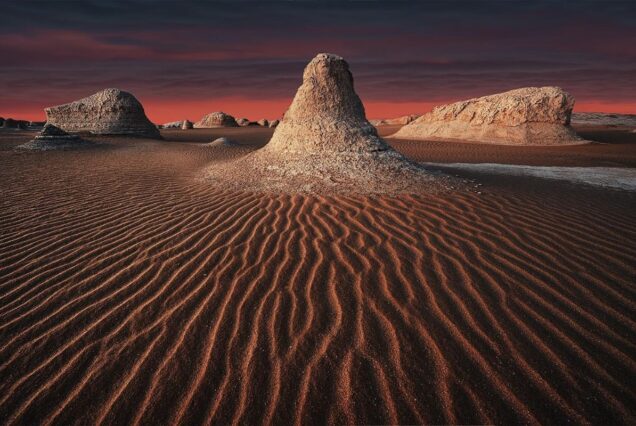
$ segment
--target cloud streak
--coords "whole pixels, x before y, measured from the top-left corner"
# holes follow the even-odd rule
[[[558,85],[571,92],[581,107],[596,105],[636,113],[636,94],[636,7],[628,3],[584,3],[576,9],[567,2],[468,2],[434,3],[342,2],[336,3],[292,2],[270,3],[236,2],[54,2],[23,1],[7,5],[0,19],[0,56],[4,62],[0,72],[0,115],[15,115],[14,111],[37,117],[44,106],[71,101],[106,87],[120,87],[137,95],[158,122],[181,118],[170,113],[170,103],[191,114],[203,114],[207,105],[216,106],[224,99],[236,109],[265,114],[281,114],[297,88],[303,67],[320,50],[342,54],[351,64],[357,88],[372,115],[398,113],[406,106],[421,105],[420,112],[434,104],[488,94],[517,87],[535,85]]]

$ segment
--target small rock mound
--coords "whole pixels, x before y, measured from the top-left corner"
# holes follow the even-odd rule
[[[324,53],[316,56],[305,68],[303,81],[292,103],[266,146],[233,162],[217,164],[208,169],[208,178],[235,189],[270,192],[357,193],[390,193],[411,192],[423,189],[434,192],[448,189],[451,178],[424,170],[395,151],[378,136],[376,130],[366,119],[363,105],[353,88],[353,79],[346,61],[338,56]]]
[[[262,127],[269,127],[269,121],[266,119],[262,119],[257,121],[257,124]]]
[[[458,140],[511,145],[554,145],[578,143],[583,142],[570,127],[570,119],[574,103],[574,98],[558,87],[529,87],[437,107],[430,112],[402,128],[391,137],[408,139],[431,140]]]
[[[230,115],[223,112],[214,112],[204,116],[200,121],[194,123],[194,128],[205,128],[228,127],[238,127],[238,124],[233,116]]]
[[[100,135],[122,135],[155,138],[162,138],[157,128],[146,116],[142,105],[132,94],[113,88],[100,91],[93,95],[68,104],[45,108],[47,122],[69,132],[87,132]]]
[[[240,146],[237,143],[225,137],[220,137],[211,142],[207,143],[206,146],[211,147],[229,147]]]
[[[184,120],[180,128],[184,130],[193,129],[193,124],[192,122],[188,120]]]
[[[251,121],[246,118],[241,118],[237,120],[236,120],[238,125],[242,127],[249,126]]]
[[[277,127],[280,122],[280,120],[276,119],[277,120],[273,120],[269,122],[269,126],[270,128],[274,128]]]
[[[19,149],[40,150],[54,150],[80,148],[93,146],[93,143],[86,141],[77,135],[69,134],[53,124],[46,124],[41,132],[32,140],[24,144],[18,146]]]

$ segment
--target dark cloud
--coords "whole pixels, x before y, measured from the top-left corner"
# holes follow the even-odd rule
[[[579,98],[607,102],[636,100],[636,4],[632,2],[551,1],[547,2],[490,1],[376,2],[346,1],[337,2],[101,1],[23,1],[5,4],[0,19],[0,56],[4,64],[0,70],[0,113],[27,102],[40,107],[74,99],[108,86],[127,88],[138,95],[188,101],[231,96],[257,100],[290,98],[298,84],[304,63],[319,51],[331,51],[345,56],[351,64],[358,89],[365,99],[392,102],[443,101],[471,97],[526,85],[561,85]]]

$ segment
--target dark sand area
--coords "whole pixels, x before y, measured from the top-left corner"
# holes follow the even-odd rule
[[[435,195],[372,196],[270,195],[230,191],[198,178],[216,160],[244,154],[268,142],[273,128],[162,130],[165,140],[89,137],[99,146],[84,150],[57,152],[16,152],[13,147],[30,139],[34,132],[0,131],[0,419],[3,424],[195,424],[450,423],[633,424],[636,420],[636,316],[636,193],[541,179],[458,172],[474,189]],[[417,161],[636,168],[636,134],[613,128],[577,128],[583,137],[604,143],[562,147],[519,147],[389,140],[396,149]],[[223,135],[242,146],[217,149],[203,146]],[[396,129],[379,128],[383,136]]]

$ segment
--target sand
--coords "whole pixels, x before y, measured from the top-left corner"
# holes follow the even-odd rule
[[[246,153],[265,143],[274,129],[241,128],[161,131],[166,141],[93,137],[98,149],[60,152],[15,152],[13,147],[32,138],[34,132],[0,132],[0,418],[3,424],[193,424],[452,423],[633,424],[636,420],[635,364],[636,194],[632,192],[529,177],[457,171],[457,175],[476,190],[437,194],[423,193],[393,197],[270,195],[230,191],[196,179],[200,171],[219,159]],[[390,141],[399,150],[414,159],[517,164],[518,158],[535,165],[634,167],[634,135],[630,141],[609,144],[499,152],[488,147]],[[243,146],[239,149],[214,150],[201,145],[225,135]]]

